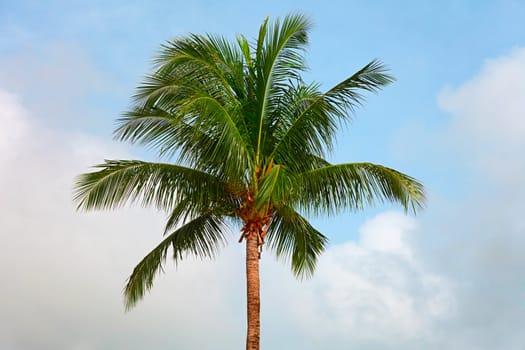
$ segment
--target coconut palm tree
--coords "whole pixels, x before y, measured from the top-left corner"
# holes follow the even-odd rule
[[[167,42],[156,59],[153,71],[138,87],[133,107],[119,119],[115,132],[116,139],[146,146],[157,153],[163,162],[148,162],[136,160],[106,160],[92,172],[80,175],[76,180],[74,198],[80,210],[113,209],[131,203],[153,206],[168,213],[163,240],[137,264],[127,282],[124,292],[126,307],[132,308],[153,285],[154,277],[161,271],[169,250],[175,262],[188,254],[200,257],[214,257],[227,240],[228,228],[238,227],[246,249],[247,312],[247,330],[246,349],[259,349],[260,335],[259,261],[264,244],[279,257],[290,262],[293,273],[299,278],[310,276],[314,271],[317,259],[327,245],[327,237],[312,226],[306,217],[338,214],[345,210],[357,210],[377,202],[393,202],[415,212],[424,202],[423,186],[416,180],[393,169],[370,163],[331,164],[326,159],[333,147],[337,130],[352,118],[354,109],[363,103],[362,92],[374,92],[393,80],[382,63],[374,60],[332,88],[323,92],[318,83],[305,83],[300,77],[306,68],[303,54],[308,41],[309,20],[301,15],[290,15],[271,23],[264,21],[254,42],[250,42],[241,34],[234,43],[219,36],[190,34]]]

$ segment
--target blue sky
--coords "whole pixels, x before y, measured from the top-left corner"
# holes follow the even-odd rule
[[[242,346],[244,323],[242,251],[234,239],[215,263],[190,260],[160,277],[153,291],[135,311],[124,315],[120,293],[125,279],[137,261],[160,240],[163,216],[140,208],[111,213],[76,214],[70,200],[73,177],[106,157],[153,158],[146,151],[111,141],[113,121],[127,107],[135,86],[148,71],[151,59],[162,42],[184,34],[211,32],[234,38],[238,32],[253,38],[262,20],[300,11],[314,20],[307,57],[311,69],[305,79],[318,81],[327,89],[376,57],[387,64],[397,81],[376,95],[370,95],[348,130],[342,130],[333,161],[371,161],[393,167],[424,181],[429,193],[428,208],[418,217],[404,216],[398,207],[384,206],[314,222],[333,239],[313,279],[302,283],[295,281],[286,266],[266,254],[263,261],[263,348],[284,349],[330,347],[334,349],[522,349],[525,339],[521,327],[525,318],[525,257],[525,222],[523,218],[525,125],[525,33],[522,22],[525,5],[522,1],[346,1],[316,2],[272,1],[253,3],[240,1],[206,2],[156,1],[154,5],[139,1],[0,1],[0,180],[0,220],[4,227],[0,235],[0,274],[10,277],[0,294],[0,347],[8,349],[141,349],[147,347],[216,349]]]

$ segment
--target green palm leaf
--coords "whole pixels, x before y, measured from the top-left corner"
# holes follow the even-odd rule
[[[182,161],[194,167],[238,179],[245,178],[245,170],[253,167],[250,156],[253,151],[245,119],[243,117],[241,99],[245,94],[242,53],[235,45],[230,45],[221,37],[190,35],[190,37],[173,40],[165,45],[157,61],[157,70],[147,78],[139,88],[135,97],[136,105],[131,111],[118,120],[118,125],[115,135],[118,139],[144,144],[159,150],[160,155],[172,155],[178,152]],[[220,166],[215,169],[210,169],[210,163]],[[217,161],[210,162],[209,158]]]
[[[290,190],[294,186],[295,178],[283,165],[277,165],[272,167],[268,174],[261,179],[258,194],[255,200],[256,209],[262,208],[263,204],[281,205],[287,201],[291,195]]]
[[[311,276],[315,269],[317,259],[324,250],[328,239],[311,225],[307,220],[290,207],[282,207],[276,211],[268,230],[268,243],[271,249],[273,249],[278,257],[286,260],[290,260],[292,271],[297,277],[302,278]]]
[[[225,224],[221,218],[210,214],[195,218],[171,233],[156,247],[148,254],[144,257],[134,269],[128,280],[124,290],[125,301],[127,310],[131,309],[144,295],[151,288],[153,284],[154,277],[162,271],[162,267],[166,259],[168,250],[171,247],[173,251],[173,257],[176,262],[180,261],[185,255],[190,254],[200,258],[205,257],[213,258],[224,243],[225,239],[223,232],[226,228]]]
[[[207,205],[211,200],[229,196],[224,183],[214,176],[198,170],[171,164],[146,162],[134,160],[106,160],[106,162],[94,167],[102,170],[80,175],[77,179],[75,185],[74,201],[78,202],[78,209],[86,210],[101,209],[114,209],[129,203],[138,202],[145,206],[154,205],[161,210],[170,210],[182,199],[187,199],[197,204]]]
[[[387,201],[401,204],[406,211],[411,210],[415,212],[424,205],[425,197],[423,185],[413,178],[393,169],[379,165],[368,163],[347,163],[327,166],[305,172],[299,176],[299,190],[297,190],[299,205],[306,211],[316,215],[321,213],[334,214],[346,209],[354,210],[363,208],[374,203]]]
[[[274,132],[276,142],[269,157],[274,157],[286,163],[295,162],[302,162],[301,154],[305,152],[324,157],[326,150],[331,151],[339,125],[349,120],[355,107],[363,103],[364,98],[360,91],[369,91],[374,92],[393,81],[393,77],[387,74],[387,69],[381,62],[374,60],[347,79],[341,82],[325,93],[320,93],[317,85],[291,87],[287,102],[287,108],[293,107],[293,109],[280,113],[278,126]]]
[[[266,20],[260,29],[256,52],[257,72],[255,84],[255,97],[258,107],[257,128],[256,162],[258,162],[264,141],[265,127],[273,122],[266,118],[276,107],[279,95],[286,91],[289,79],[300,79],[299,72],[305,70],[304,58],[302,53],[308,42],[307,32],[311,25],[306,17],[299,15],[285,17],[281,22],[277,20],[269,28]]]

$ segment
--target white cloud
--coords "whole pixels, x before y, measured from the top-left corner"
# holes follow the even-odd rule
[[[455,89],[444,89],[439,98],[439,105],[452,116],[452,127],[458,131],[458,135],[464,138],[465,143],[469,142],[497,144],[506,145],[510,142],[524,143],[525,125],[525,119],[522,114],[525,109],[525,69],[525,48],[516,48],[507,55],[486,61],[480,72],[473,78]]]
[[[524,196],[525,160],[523,153],[525,144],[525,48],[516,48],[505,55],[487,61],[476,75],[456,88],[447,88],[439,95],[439,104],[451,118],[444,129],[419,137],[422,144],[405,146],[405,150],[413,148],[447,150],[440,158],[422,154],[412,161],[438,169],[444,169],[440,182],[446,185],[453,194],[448,196],[434,188],[430,204],[411,243],[418,255],[431,269],[453,282],[457,308],[455,317],[440,326],[439,331],[450,339],[445,349],[522,349],[525,336],[518,325],[525,317],[525,309],[519,305],[525,296],[522,273],[525,268],[525,259],[522,253],[525,243]],[[461,183],[458,175],[464,175]]]
[[[2,122],[4,127],[0,129],[0,156],[5,157],[6,158],[9,153],[7,148],[20,146],[18,143],[25,132],[27,132],[26,110],[21,106],[17,99],[16,95],[0,90],[0,105],[2,108]],[[0,158],[0,160],[6,160],[1,158]]]
[[[413,249],[414,255],[432,271],[446,278],[452,283],[456,309],[452,318],[432,330],[443,337],[442,347],[449,349],[511,349],[521,350],[525,341],[525,335],[518,326],[525,317],[525,308],[518,306],[525,297],[523,274],[525,267],[525,220],[523,216],[525,209],[523,180],[525,176],[525,118],[525,48],[515,48],[504,55],[486,61],[474,76],[458,86],[445,88],[439,95],[438,102],[446,117],[441,128],[430,127],[419,122],[402,127],[393,144],[395,153],[402,159],[409,160],[429,174],[427,183],[430,194],[429,206],[418,221],[419,227],[408,243]]]
[[[431,273],[414,257],[408,239],[416,228],[416,220],[396,212],[387,212],[378,215],[364,223],[360,229],[360,239],[356,242],[349,242],[332,246],[320,259],[317,271],[312,280],[300,284],[291,282],[289,274],[276,276],[273,269],[271,278],[281,287],[267,297],[277,304],[270,310],[281,310],[282,317],[287,320],[285,327],[298,328],[303,336],[311,342],[300,346],[306,349],[315,349],[322,345],[331,348],[340,348],[342,344],[352,344],[367,349],[377,346],[397,348],[411,344],[436,341],[432,331],[434,324],[448,319],[454,314],[454,300],[450,283],[444,277]],[[291,340],[289,343],[270,343],[272,349],[283,349],[295,346]]]
[[[525,158],[521,155],[525,145],[525,48],[516,48],[506,55],[493,59],[487,60],[477,75],[454,90],[447,87],[439,96],[439,105],[452,116],[448,131],[449,140],[453,145],[455,151],[460,153],[466,162],[476,168],[476,177],[480,177],[497,186],[501,190],[510,189],[522,182],[522,176],[525,172]]]
[[[360,243],[367,249],[383,252],[389,252],[402,255],[406,257],[410,256],[409,248],[403,240],[404,232],[413,230],[416,224],[414,220],[409,220],[406,216],[395,213],[385,213],[374,220],[371,220],[364,223],[360,230]]]

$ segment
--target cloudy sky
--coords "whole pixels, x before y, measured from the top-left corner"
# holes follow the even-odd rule
[[[158,1],[151,5],[143,1],[0,1],[0,342],[1,350],[58,349],[232,349],[244,347],[245,313],[243,250],[236,242],[237,232],[215,262],[188,259],[176,268],[169,264],[149,295],[132,312],[124,313],[121,291],[135,264],[161,239],[164,215],[153,210],[132,207],[115,212],[79,214],[70,199],[73,177],[106,158],[153,158],[145,151],[112,141],[113,120],[128,106],[134,87],[149,70],[151,59],[162,42],[189,32],[213,32],[232,38],[239,32],[253,38],[262,20],[300,10],[315,20],[308,57],[311,71],[305,76],[329,87],[376,57],[388,64],[398,81],[370,98],[349,129],[341,131],[334,162],[370,161],[394,167],[424,181],[430,195],[427,209],[416,217],[404,215],[398,207],[383,206],[327,219],[315,219],[316,226],[331,237],[331,244],[319,263],[315,277],[305,282],[295,281],[287,266],[265,252],[262,262],[262,348],[267,349],[380,349],[523,350],[525,345],[525,185],[525,32],[522,27],[525,4],[521,1],[454,0],[434,2],[408,1],[270,1],[251,3],[244,1]]]

